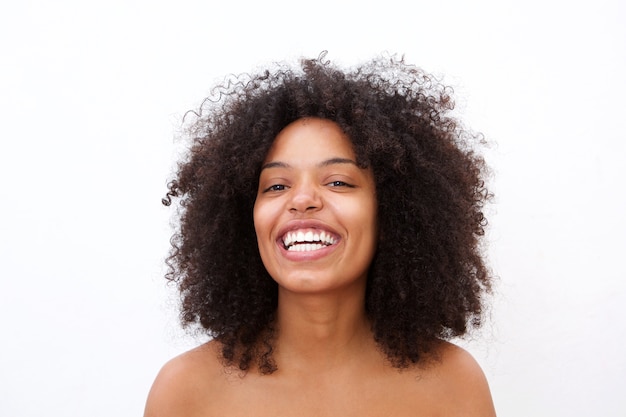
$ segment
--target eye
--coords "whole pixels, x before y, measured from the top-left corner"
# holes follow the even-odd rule
[[[354,185],[349,184],[343,181],[336,180],[329,183],[327,185],[331,187],[343,187],[354,188]]]
[[[278,191],[282,191],[286,189],[287,188],[285,185],[281,184],[275,184],[263,190],[264,194],[266,192]]]

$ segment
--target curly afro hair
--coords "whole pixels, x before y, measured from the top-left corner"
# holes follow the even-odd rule
[[[420,69],[404,62],[404,58],[380,57],[347,72],[324,60],[324,53],[317,59],[303,60],[296,69],[282,63],[255,75],[242,75],[223,82],[203,104],[190,129],[191,144],[162,203],[169,205],[174,197],[180,198],[179,225],[172,239],[167,278],[177,283],[182,298],[181,319],[184,326],[196,325],[221,343],[224,363],[247,371],[254,364],[264,374],[278,369],[272,358],[272,345],[275,335],[274,321],[279,288],[266,271],[258,251],[252,214],[256,196],[261,165],[275,137],[287,124],[304,117],[324,118],[336,122],[352,141],[359,165],[373,169],[376,187],[380,233],[378,248],[369,270],[365,306],[377,344],[395,367],[402,368],[418,362],[439,340],[459,336],[481,323],[484,293],[490,289],[490,275],[482,257],[481,242],[486,222],[482,209],[491,196],[483,183],[487,170],[483,159],[472,146],[482,138],[465,130],[452,115],[451,89]]]

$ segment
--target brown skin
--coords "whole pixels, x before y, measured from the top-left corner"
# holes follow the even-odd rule
[[[371,169],[358,167],[350,140],[333,121],[308,117],[290,124],[277,137],[264,162],[254,214],[254,221],[264,265],[278,284],[279,292],[273,358],[279,366],[277,371],[265,376],[256,366],[244,372],[233,366],[224,366],[220,341],[209,342],[170,361],[160,372],[149,395],[144,417],[279,416],[442,416],[487,417],[495,414],[486,380],[479,366],[467,352],[447,342],[437,342],[429,354],[418,363],[403,369],[394,368],[376,343],[365,309],[367,269],[373,258],[378,234],[375,187]],[[307,252],[289,252],[283,249],[281,236],[295,224],[317,230],[326,229],[338,238],[336,244]]]
[[[225,368],[219,358],[219,347],[216,342],[209,342],[172,360],[164,366],[157,378],[150,393],[144,417],[169,417],[176,416],[197,417],[226,416],[257,417],[298,416],[306,417],[341,416],[377,417],[384,416],[440,416],[485,417],[496,416],[485,377],[475,360],[465,350],[443,341],[435,351],[439,358],[423,365],[401,370],[392,367],[372,342],[355,350],[343,350],[343,355],[353,360],[335,362],[333,366],[327,367],[329,360],[320,366],[319,362],[301,358],[297,367],[284,366],[271,375],[261,375],[253,369],[243,376],[240,370]]]

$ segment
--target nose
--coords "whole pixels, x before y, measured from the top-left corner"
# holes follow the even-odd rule
[[[306,182],[292,188],[292,196],[289,202],[289,212],[298,212],[303,213],[312,211],[316,211],[322,208],[323,204],[319,191],[313,183]]]

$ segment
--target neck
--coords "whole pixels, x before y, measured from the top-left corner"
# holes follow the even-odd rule
[[[303,295],[280,290],[277,314],[277,328],[278,332],[276,358],[279,363],[288,363],[295,368],[322,371],[359,360],[374,344],[369,322],[366,317],[364,305],[364,291],[350,294],[339,294],[330,296],[326,294]]]

